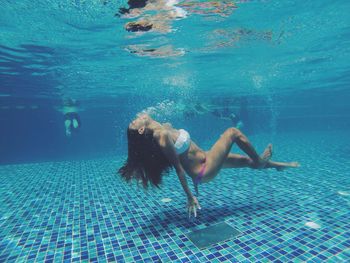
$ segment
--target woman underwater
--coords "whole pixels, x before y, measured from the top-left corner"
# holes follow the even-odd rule
[[[282,170],[286,168],[299,166],[298,162],[275,162],[270,160],[272,153],[272,145],[269,144],[262,155],[258,155],[256,151],[243,133],[239,130],[235,128],[228,128],[221,136],[209,151],[203,151],[192,141],[188,132],[182,129],[177,130],[169,124],[162,124],[154,120],[148,115],[142,113],[134,120],[129,125],[127,129],[128,149],[128,157],[124,165],[119,169],[118,173],[129,183],[134,178],[138,183],[142,183],[145,189],[150,184],[159,187],[163,173],[168,172],[171,168],[175,168],[176,173],[187,196],[188,201],[187,205],[189,216],[193,213],[196,218],[197,214],[197,208],[201,209],[197,199],[190,190],[186,178],[186,173],[191,177],[198,195],[198,183],[206,183],[214,179],[222,168],[237,168],[248,167],[254,169],[259,169],[274,168],[278,170]],[[235,142],[248,156],[230,153],[230,149]]]

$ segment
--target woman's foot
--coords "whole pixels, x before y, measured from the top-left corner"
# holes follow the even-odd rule
[[[258,164],[256,168],[259,169],[265,168],[265,167],[269,162],[272,156],[272,144],[268,144],[268,145],[265,149],[263,153],[261,154],[259,159],[260,159]]]
[[[268,144],[268,145],[265,149],[261,156],[260,156],[262,160],[266,162],[271,159],[272,155],[272,144]]]
[[[272,162],[270,163],[273,164],[275,169],[278,171],[283,171],[284,169],[291,168],[295,168],[300,167],[300,164],[297,162],[282,163]]]

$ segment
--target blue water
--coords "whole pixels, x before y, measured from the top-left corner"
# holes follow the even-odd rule
[[[273,261],[347,262],[350,258],[349,200],[350,194],[349,167],[350,145],[349,135],[350,125],[350,28],[350,1],[179,1],[175,5],[160,1],[145,8],[131,10],[131,14],[120,14],[119,8],[128,8],[127,1],[90,0],[40,1],[0,1],[0,178],[2,182],[0,193],[0,261],[65,261],[170,262],[210,262],[219,261],[244,262]],[[204,149],[208,149],[225,129],[234,124],[227,116],[234,112],[244,123],[243,130],[260,152],[270,142],[274,144],[274,158],[278,161],[299,161],[301,168],[280,173],[275,171],[225,170],[211,183],[202,187],[199,199],[203,208],[196,221],[188,221],[185,211],[185,200],[173,173],[166,177],[162,190],[145,191],[126,186],[115,173],[127,155],[125,130],[130,120],[140,111],[147,111],[160,122],[171,122],[174,127],[188,130],[193,140]],[[225,221],[243,233],[240,237],[223,242],[204,250],[199,250],[185,237],[188,232]],[[79,101],[78,112],[83,125],[71,137],[67,137],[64,124],[63,103],[67,97]],[[142,21],[152,24],[152,29],[146,32],[131,32],[126,30],[128,23]],[[159,200],[169,196],[173,201],[165,204]]]

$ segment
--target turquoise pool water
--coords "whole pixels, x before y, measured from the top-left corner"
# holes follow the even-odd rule
[[[0,262],[349,262],[350,258],[350,162],[350,113],[349,43],[350,29],[350,1],[164,1],[56,0],[15,2],[0,0],[0,227]],[[212,183],[201,185],[199,199],[202,208],[196,219],[187,219],[186,199],[174,172],[165,177],[161,189],[142,190],[124,183],[116,172],[127,156],[126,127],[135,114],[144,110],[161,122],[171,122],[174,127],[186,129],[197,144],[204,149],[209,149],[224,130],[241,122],[241,128],[260,153],[269,142],[274,144],[273,159],[277,161],[299,161],[300,168],[283,171],[238,169],[222,170]],[[199,249],[189,238],[190,233],[217,225],[224,221],[240,234]],[[239,152],[235,145],[231,152]]]

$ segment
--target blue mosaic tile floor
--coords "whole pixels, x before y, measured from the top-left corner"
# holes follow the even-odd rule
[[[302,165],[300,169],[278,172],[273,170],[257,171],[246,169],[224,170],[212,183],[201,185],[199,200],[202,207],[197,220],[188,221],[185,207],[185,198],[174,173],[165,178],[162,189],[145,192],[122,182],[115,172],[122,160],[115,158],[68,162],[43,163],[0,166],[1,187],[0,192],[0,262],[114,262],[325,262],[350,262],[350,141],[347,133],[323,133],[297,134],[293,133],[273,138],[276,160],[299,160]],[[222,242],[202,250],[198,249],[186,236],[189,232],[207,227],[225,221],[243,234],[236,238]],[[261,149],[271,138],[260,136],[251,138]],[[163,203],[162,198],[172,198],[171,202]]]

